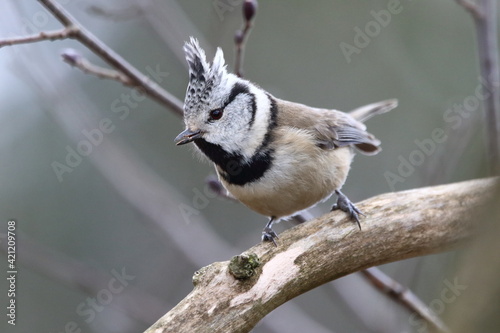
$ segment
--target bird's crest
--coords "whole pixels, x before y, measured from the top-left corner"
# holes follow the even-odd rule
[[[211,65],[207,62],[204,50],[200,47],[197,39],[191,37],[189,42],[185,42],[184,49],[189,68],[189,82],[186,94],[185,103],[185,110],[191,109],[195,105],[200,103],[207,104],[215,87],[219,85],[223,84],[228,74],[226,68],[223,52],[219,47],[217,50],[214,59]]]

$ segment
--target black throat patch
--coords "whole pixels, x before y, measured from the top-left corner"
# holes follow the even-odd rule
[[[222,178],[230,184],[242,186],[246,184],[251,183],[263,177],[266,171],[269,170],[273,162],[273,151],[269,146],[272,141],[272,131],[276,126],[277,110],[277,106],[273,97],[268,95],[271,105],[271,113],[270,122],[266,134],[262,143],[250,160],[246,160],[241,154],[227,152],[219,145],[207,142],[203,139],[196,139],[194,142],[197,146],[210,160],[216,164]]]

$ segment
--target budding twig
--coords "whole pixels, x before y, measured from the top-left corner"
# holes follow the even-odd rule
[[[252,21],[256,13],[258,5],[257,0],[245,0],[242,8],[243,10],[244,24],[242,29],[236,31],[234,38],[236,49],[235,72],[238,77],[243,77],[243,72],[242,65],[243,67],[244,49],[246,41],[252,27]]]

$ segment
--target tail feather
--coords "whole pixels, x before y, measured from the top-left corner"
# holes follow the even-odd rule
[[[382,101],[366,105],[355,109],[349,112],[349,115],[360,122],[364,122],[370,118],[376,115],[385,113],[397,107],[398,105],[398,99],[390,99],[388,100]]]

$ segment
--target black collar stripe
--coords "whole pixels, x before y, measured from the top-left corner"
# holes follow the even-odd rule
[[[194,142],[202,152],[211,160],[216,164],[221,175],[228,183],[241,186],[256,181],[264,176],[265,172],[272,166],[273,158],[272,159],[273,152],[269,145],[273,139],[271,133],[272,129],[276,126],[277,110],[276,102],[272,96],[268,95],[271,105],[271,112],[270,123],[268,127],[268,131],[261,145],[251,159],[246,162],[241,154],[235,153],[227,153],[221,146],[208,142],[203,139],[198,139]]]

